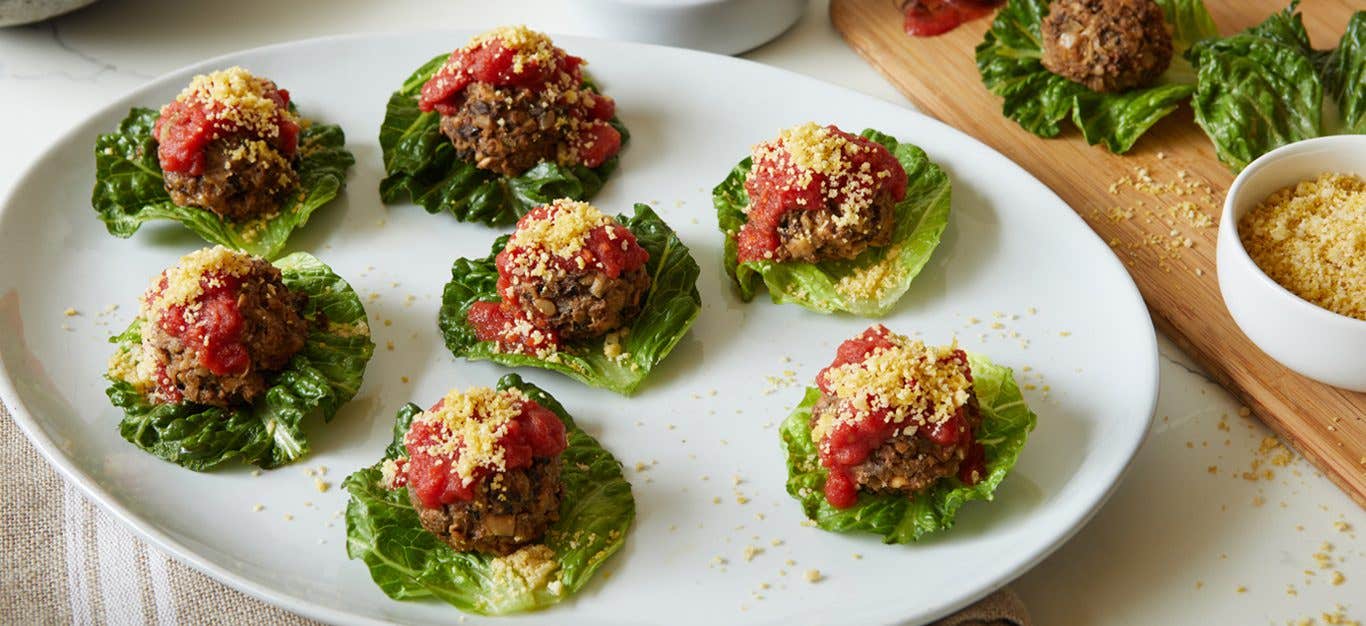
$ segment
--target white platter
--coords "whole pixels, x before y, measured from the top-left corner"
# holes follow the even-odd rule
[[[633,134],[618,170],[594,203],[616,214],[637,201],[653,202],[699,259],[704,309],[694,329],[634,398],[626,399],[535,369],[522,374],[551,392],[628,467],[639,515],[625,548],[575,601],[509,621],[532,624],[918,623],[943,615],[1010,581],[1057,547],[1091,516],[1114,488],[1147,432],[1157,394],[1157,358],[1152,324],[1132,281],[1104,243],[1053,193],[1003,156],[938,121],[847,90],[749,62],[668,48],[563,37],[561,46],[586,58]],[[428,404],[452,386],[491,385],[506,369],[452,359],[434,325],[439,295],[455,256],[483,256],[496,232],[406,205],[384,207],[376,189],[382,170],[376,136],[388,95],[416,66],[473,34],[454,32],[315,39],[233,54],[173,73],[116,101],[69,132],[22,176],[0,210],[0,397],[41,452],[88,495],[151,541],[218,579],[291,610],[335,622],[449,623],[460,613],[438,602],[392,602],[373,585],[363,564],[345,558],[342,477],[381,456],[395,410],[407,400]],[[378,348],[359,394],[329,425],[307,423],[314,453],[302,463],[256,476],[245,466],[200,475],[157,460],[120,439],[117,413],[103,395],[108,335],[124,327],[148,278],[202,243],[177,225],[147,226],[129,241],[109,237],[89,206],[95,135],[113,128],[131,106],[157,106],[173,97],[195,72],[242,64],[290,89],[305,116],[341,124],[358,159],[344,196],[318,213],[290,248],[313,251],[365,295]],[[953,530],[916,546],[885,546],[873,537],[837,535],[802,526],[800,507],[783,492],[785,470],[775,428],[840,341],[868,326],[862,318],[816,315],[794,306],[739,302],[726,281],[709,192],[752,144],[808,119],[837,124],[853,132],[869,126],[922,146],[953,178],[953,212],[944,241],[886,325],[940,343],[957,336],[964,346],[1015,368],[1040,422],[1018,465],[990,503],[969,503]],[[326,465],[333,488],[320,494],[304,470]],[[767,378],[794,369],[798,386],[772,388]],[[818,568],[825,579],[812,585],[801,574]],[[764,550],[748,562],[742,554],[751,544]],[[658,464],[636,473],[636,461]]]

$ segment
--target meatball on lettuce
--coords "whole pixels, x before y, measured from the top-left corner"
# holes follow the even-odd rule
[[[1172,57],[1172,38],[1161,7],[1153,0],[1054,0],[1041,24],[1043,51],[1041,62],[1048,70],[1085,86],[1093,91],[1105,93],[1118,93],[1152,84],[1169,67]]]
[[[386,204],[409,199],[432,213],[449,212],[458,219],[494,225],[511,224],[532,208],[558,198],[589,199],[599,190],[616,165],[619,151],[628,135],[615,116],[615,101],[600,93],[583,72],[584,60],[556,47],[548,36],[522,26],[498,28],[480,35],[452,53],[440,55],[418,69],[390,99],[379,136],[387,176],[381,181],[380,194]]]
[[[555,370],[585,383],[629,395],[686,334],[700,311],[701,302],[696,283],[700,268],[672,229],[648,205],[636,204],[634,216],[609,217],[588,203],[562,199],[535,208],[519,220],[513,233],[496,239],[488,258],[455,260],[451,280],[445,287],[438,321],[447,345],[455,355],[473,360],[491,360],[507,366],[529,366]]]
[[[585,586],[599,567],[622,547],[635,515],[634,498],[619,461],[590,436],[578,428],[563,407],[544,391],[509,374],[494,389],[480,388],[452,392],[426,412],[411,403],[399,410],[384,460],[349,476],[343,483],[351,497],[346,510],[348,556],[365,562],[375,583],[391,598],[402,600],[436,597],[466,612],[494,615],[541,609],[564,600]]]
[[[1089,144],[1104,143],[1112,153],[1125,153],[1153,125],[1191,96],[1195,89],[1195,75],[1190,63],[1179,56],[1199,40],[1217,36],[1215,25],[1201,0],[1010,0],[997,15],[983,42],[976,49],[977,65],[986,88],[1003,99],[1003,114],[1039,137],[1054,137],[1062,132],[1062,120],[1069,117]]]
[[[831,365],[821,371],[804,398],[780,428],[789,471],[787,491],[800,502],[807,516],[823,529],[839,532],[869,532],[882,535],[886,543],[906,543],[951,526],[958,510],[968,500],[988,500],[1017,459],[1037,418],[1026,406],[1010,370],[951,346],[933,348],[877,325],[841,344]]]
[[[118,346],[109,364],[107,393],[114,405],[125,411],[119,433],[131,443],[159,457],[197,471],[208,470],[234,458],[268,469],[290,463],[306,454],[309,446],[301,425],[306,416],[318,412],[327,422],[356,392],[373,349],[363,305],[349,285],[319,261],[306,253],[295,253],[274,262],[219,246],[190,253],[153,280],[129,329],[110,340]]]
[[[344,148],[345,138],[339,126],[310,123],[297,114],[288,92],[238,66],[196,77],[173,101],[158,110],[135,107],[114,133],[100,135],[95,145],[96,181],[91,203],[111,234],[129,238],[145,221],[175,220],[208,241],[272,259],[283,248],[292,232],[306,223],[313,212],[335,198],[345,184],[346,172],[355,160]]]
[[[793,302],[822,313],[841,311],[872,317],[887,315],[931,256],[949,219],[951,185],[946,174],[920,148],[869,129],[856,137],[837,128],[809,123],[781,131],[778,138],[755,145],[751,156],[740,162],[712,192],[719,225],[725,236],[724,263],[743,300],[752,300],[761,279],[775,303]]]

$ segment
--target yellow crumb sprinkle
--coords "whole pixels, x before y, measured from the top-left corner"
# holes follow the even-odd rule
[[[147,295],[142,299],[146,313],[156,313],[167,307],[189,303],[202,295],[204,286],[203,276],[208,273],[232,276],[245,276],[251,269],[253,256],[218,245],[190,253],[180,258],[175,265],[154,279]],[[156,291],[163,276],[167,282],[165,290]],[[144,319],[156,319],[156,315],[146,315]]]
[[[541,248],[555,256],[569,258],[581,251],[590,231],[600,226],[616,223],[591,204],[567,199],[555,200],[549,207],[549,219],[530,220],[519,225],[509,241],[509,246],[528,249]]]
[[[1348,317],[1366,320],[1366,179],[1349,174],[1325,173],[1315,178],[1276,191],[1238,221],[1238,232],[1245,248],[1256,264],[1272,279],[1297,295],[1321,307]]]
[[[280,111],[276,101],[266,95],[274,88],[274,83],[267,79],[257,77],[242,67],[236,66],[194,77],[189,85],[175,98],[184,104],[195,100],[206,107],[208,118],[228,122],[263,137],[274,137],[278,135],[277,117],[281,114],[289,115],[288,111]]]
[[[954,357],[958,344],[942,347],[927,347],[922,341],[895,334],[888,334],[894,346],[875,350],[862,362],[846,364],[826,371],[826,383],[834,396],[847,401],[841,411],[828,411],[822,414],[813,428],[812,435],[816,440],[823,439],[839,421],[854,420],[871,411],[885,409],[887,422],[900,424],[908,420],[914,421],[908,428],[941,422],[950,418],[968,401],[971,387],[967,367]]]
[[[524,403],[528,401],[524,393],[516,389],[498,391],[485,387],[474,387],[464,392],[457,390],[450,391],[435,410],[422,413],[413,420],[439,425],[449,435],[427,445],[424,451],[434,456],[450,456],[459,450],[451,468],[468,486],[473,480],[475,468],[488,467],[496,470],[505,467],[505,450],[499,443],[511,422],[522,413]]]
[[[522,73],[528,64],[533,62],[541,68],[549,67],[554,60],[558,51],[550,38],[543,33],[531,29],[524,25],[515,25],[496,28],[475,37],[466,48],[467,50],[493,40],[499,40],[504,47],[514,52],[512,68],[514,74]]]

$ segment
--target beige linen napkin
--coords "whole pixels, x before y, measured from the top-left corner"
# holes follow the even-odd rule
[[[218,583],[141,541],[119,522],[88,501],[78,489],[66,483],[39,454],[0,405],[0,454],[9,468],[0,479],[0,613],[0,624],[153,624],[169,626],[180,624],[314,624],[306,620]],[[1005,588],[957,614],[938,622],[936,626],[1030,626],[1027,613],[1016,595]]]
[[[218,583],[139,540],[127,528],[87,500],[78,489],[66,483],[38,454],[4,408],[0,406],[0,455],[8,468],[0,479],[0,619],[0,624],[270,624],[309,624],[313,623]]]

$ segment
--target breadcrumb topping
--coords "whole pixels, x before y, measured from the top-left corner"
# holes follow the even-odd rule
[[[556,200],[549,205],[547,217],[543,219],[527,220],[520,224],[509,241],[509,246],[527,249],[541,248],[555,257],[571,258],[582,250],[591,231],[600,226],[609,226],[608,235],[612,236],[614,229],[621,227],[594,206],[588,203],[565,198]]]
[[[151,286],[142,299],[144,318],[150,320],[156,320],[159,313],[169,307],[191,303],[204,293],[204,287],[216,287],[220,276],[245,276],[251,271],[253,259],[251,255],[218,245],[192,252],[180,258],[175,265],[153,279]],[[158,289],[164,278],[166,287]]]
[[[507,431],[508,425],[523,413],[523,408],[528,399],[524,393],[516,389],[498,391],[485,387],[474,387],[466,391],[452,390],[434,408],[415,417],[414,421],[426,422],[441,427],[444,436],[422,448],[425,453],[440,457],[453,457],[452,469],[467,487],[474,482],[476,469],[482,467],[497,471],[506,468],[505,450],[499,443]]]
[[[531,63],[543,68],[548,67],[555,61],[558,50],[550,38],[543,33],[531,29],[524,25],[498,27],[477,36],[465,47],[467,51],[496,40],[500,41],[503,47],[514,52],[512,67],[514,73],[521,73]]]
[[[1353,174],[1325,173],[1277,191],[1244,216],[1238,223],[1239,236],[1252,259],[1269,277],[1300,297],[1328,310],[1360,320],[1366,320],[1366,180]]]
[[[906,270],[901,260],[902,245],[898,243],[887,248],[883,256],[878,262],[857,269],[839,279],[835,285],[836,292],[845,297],[853,299],[862,298],[881,299],[887,291],[903,279]]]
[[[274,83],[268,79],[258,77],[239,66],[195,76],[189,85],[175,99],[184,104],[199,103],[210,119],[229,123],[263,137],[277,137],[279,130],[276,120],[278,115],[290,115],[287,110],[281,111],[276,101],[268,95],[276,90]]]
[[[778,138],[758,144],[752,148],[752,167],[747,177],[750,181],[758,177],[789,180],[786,189],[806,189],[814,183],[821,183],[820,195],[830,201],[839,201],[834,220],[841,226],[848,226],[860,219],[861,210],[871,205],[880,186],[879,182],[891,174],[884,170],[874,172],[871,164],[865,161],[855,168],[853,157],[872,148],[863,145],[831,127],[809,122],[781,131]],[[807,199],[799,197],[798,204],[804,204]]]
[[[894,346],[877,348],[861,362],[845,364],[825,370],[825,386],[842,401],[840,411],[829,411],[822,414],[813,428],[813,439],[820,440],[830,433],[838,422],[861,420],[870,414],[880,413],[888,423],[905,424],[908,434],[921,426],[940,423],[951,418],[969,401],[972,384],[967,363],[958,357],[958,347],[956,341],[951,346],[933,347],[899,334],[889,333],[885,336]]]
[[[495,558],[490,561],[492,583],[491,588],[495,590],[495,595],[514,594],[523,590],[546,589],[552,593],[557,594],[563,591],[562,582],[556,574],[560,568],[554,550],[543,544],[533,544],[524,547],[504,557]]]

